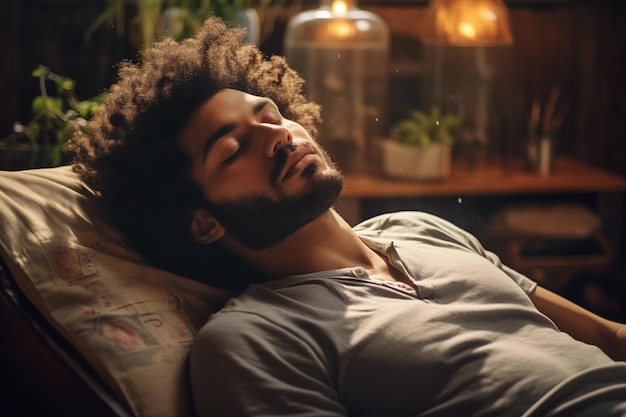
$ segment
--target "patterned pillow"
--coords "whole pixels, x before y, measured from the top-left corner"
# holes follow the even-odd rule
[[[122,236],[108,225],[100,214],[92,192],[68,166],[0,173],[0,252],[4,258],[10,258],[11,271],[21,289],[34,304],[85,358],[119,398],[137,416],[148,417],[190,416],[187,374],[187,354],[195,334],[211,313],[223,305],[229,295],[224,291],[151,267],[125,245]]]

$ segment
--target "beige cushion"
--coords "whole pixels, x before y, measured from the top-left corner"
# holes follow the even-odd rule
[[[70,169],[66,167],[0,173],[0,255],[9,260],[8,265],[18,284],[29,298],[61,333],[79,350],[121,400],[136,416],[184,416],[190,414],[186,363],[189,348],[196,332],[212,312],[222,306],[229,293],[148,266],[124,244],[122,236],[103,221],[91,192]]]
[[[527,238],[560,239],[586,239],[600,232],[602,225],[599,217],[588,208],[580,204],[572,203],[562,203],[550,205],[524,205],[508,207],[499,211],[493,216],[491,224],[491,232],[504,235]]]

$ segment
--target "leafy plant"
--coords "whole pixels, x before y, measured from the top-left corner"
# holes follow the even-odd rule
[[[178,30],[172,35],[178,40],[192,36],[196,33],[207,18],[214,15],[223,17],[225,21],[231,24],[235,23],[234,19],[236,12],[247,9],[251,6],[251,0],[166,0],[168,6],[176,8],[182,12],[176,16],[175,26],[178,26]]]
[[[131,29],[131,37],[138,43],[146,46],[151,44],[153,40],[159,37],[161,22],[161,14],[165,0],[136,0],[137,14],[130,22]],[[104,10],[91,24],[85,32],[84,38],[88,40],[100,26],[107,25],[113,25],[116,29],[116,33],[118,37],[122,37],[126,29],[126,6],[127,0],[107,0],[107,4]]]
[[[451,131],[461,124],[461,119],[457,116],[450,114],[443,114],[441,110],[438,106],[433,106],[429,113],[416,109],[410,111],[407,117],[401,120],[393,126],[391,133],[393,138],[406,144],[424,147],[433,144],[451,144],[455,141]]]
[[[182,11],[176,15],[174,23],[177,27],[174,34],[168,34],[179,40],[194,35],[206,19],[213,15],[222,17],[227,23],[235,24],[235,13],[255,6],[258,11],[264,15],[268,27],[272,27],[277,13],[287,0],[143,0],[136,0],[137,14],[130,20],[131,38],[140,39],[141,45],[147,46],[164,34],[164,19],[163,12],[166,7],[178,9]],[[94,20],[85,33],[85,38],[89,39],[96,29],[105,24],[114,24],[118,36],[123,36],[126,27],[125,6],[128,0],[107,0],[107,5],[104,11]]]
[[[23,143],[30,144],[33,149],[44,148],[47,152],[46,165],[55,166],[61,164],[63,156],[67,153],[67,142],[78,128],[85,132],[88,118],[89,120],[106,97],[106,93],[102,93],[90,99],[81,101],[77,97],[75,91],[75,80],[55,73],[45,66],[40,66],[32,71],[32,76],[38,79],[40,92],[32,101],[32,119],[27,123],[14,122],[13,132],[1,140],[9,145]],[[55,95],[49,93],[47,85],[50,81],[55,87]]]
[[[212,15],[222,16],[228,23],[234,23],[234,16],[236,12],[249,8],[251,5],[251,0],[215,0],[211,1],[203,0],[168,0],[170,6],[182,8],[188,10],[189,20],[195,24],[190,33],[191,36],[201,25],[204,20]]]

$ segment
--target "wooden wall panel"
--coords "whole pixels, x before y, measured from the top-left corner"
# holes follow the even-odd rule
[[[580,32],[578,64],[581,74],[577,100],[578,106],[576,129],[577,142],[576,155],[598,165],[605,166],[617,172],[626,174],[626,21],[626,7],[622,6],[618,8],[605,7],[601,8],[586,6],[577,10],[577,26]]]
[[[19,66],[19,23],[21,19],[21,8],[18,0],[6,0],[3,4],[3,11],[0,15],[0,25],[3,29],[0,34],[0,137],[4,136],[9,132],[14,120],[20,115],[17,110],[19,98],[22,94],[21,86],[18,80]]]

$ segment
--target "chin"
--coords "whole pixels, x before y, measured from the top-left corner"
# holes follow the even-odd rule
[[[325,152],[321,149],[320,155],[322,156],[321,160],[308,166],[304,169],[302,173],[302,177],[311,178],[315,176],[330,177],[343,177],[336,165]]]

